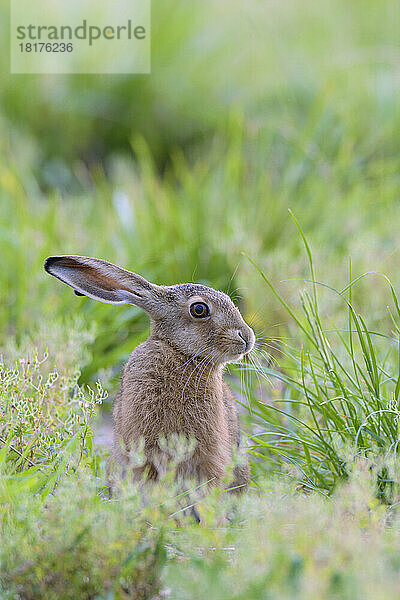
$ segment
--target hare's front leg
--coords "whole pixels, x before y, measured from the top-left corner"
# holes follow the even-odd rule
[[[221,486],[224,477],[226,473],[226,470],[231,461],[231,453],[224,448],[218,448],[214,449],[210,447],[207,452],[199,452],[200,456],[194,457],[198,459],[199,469],[198,469],[200,481],[206,484],[206,488]]]

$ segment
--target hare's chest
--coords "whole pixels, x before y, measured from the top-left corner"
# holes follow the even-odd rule
[[[181,375],[174,376],[152,373],[151,378],[148,373],[146,378],[131,378],[129,382],[125,382],[123,393],[123,409],[124,413],[123,422],[130,422],[129,432],[135,436],[139,435],[155,437],[175,433],[179,434],[192,435],[199,439],[221,434],[227,426],[223,395],[218,382],[214,382],[209,388],[206,382],[189,381],[182,377],[182,382],[178,381]]]

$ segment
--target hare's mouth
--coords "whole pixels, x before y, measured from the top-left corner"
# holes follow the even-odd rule
[[[238,353],[231,352],[228,358],[227,357],[227,362],[238,362],[244,359],[246,355],[247,355],[249,351],[248,352],[244,352]]]
[[[239,330],[233,330],[227,334],[221,336],[220,341],[220,349],[223,360],[228,361],[226,362],[240,360],[251,351],[254,345],[252,338],[247,336],[246,333],[238,329]]]
[[[229,361],[236,361],[240,360],[251,351],[252,347],[249,343],[245,342],[241,344],[235,343],[230,345],[226,350],[224,354]]]

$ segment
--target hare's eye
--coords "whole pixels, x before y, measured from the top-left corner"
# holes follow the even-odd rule
[[[210,312],[208,305],[202,302],[195,302],[197,303],[193,303],[190,307],[190,314],[195,318],[204,318],[208,316],[209,316]]]

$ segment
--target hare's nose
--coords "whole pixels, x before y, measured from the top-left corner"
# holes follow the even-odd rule
[[[245,353],[248,350],[250,343],[244,336],[241,330],[237,330],[237,333],[239,337],[244,342],[245,346]]]
[[[244,342],[245,346],[244,352],[247,353],[251,351],[253,349],[255,341],[255,336],[253,330],[249,327],[248,330],[244,332],[242,331],[244,330],[237,330],[238,337]]]

